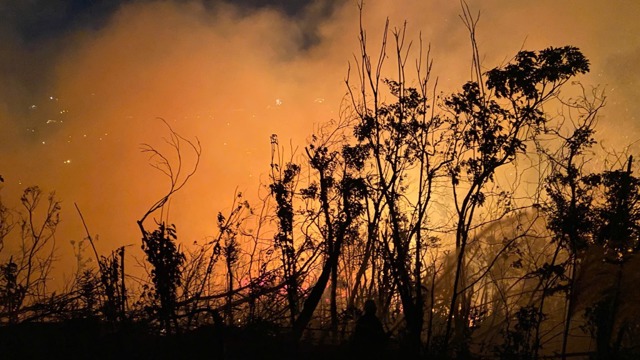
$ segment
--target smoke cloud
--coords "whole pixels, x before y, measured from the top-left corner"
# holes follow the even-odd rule
[[[346,89],[344,82],[348,65],[358,51],[358,9],[355,2],[347,1],[330,6],[314,0],[292,9],[286,6],[241,7],[225,3],[177,1],[126,1],[111,6],[108,12],[81,20],[62,31],[33,35],[21,29],[39,19],[65,20],[60,9],[50,5],[34,18],[34,6],[18,8],[9,1],[1,5],[4,23],[0,31],[0,70],[4,79],[0,87],[0,172],[5,180],[2,190],[3,201],[15,205],[23,188],[36,184],[47,191],[54,190],[63,202],[63,221],[58,238],[61,253],[72,250],[68,242],[85,236],[72,203],[80,205],[92,233],[100,233],[99,251],[106,252],[124,244],[140,245],[135,222],[169,187],[166,178],[149,166],[147,157],[139,151],[140,142],[162,147],[166,129],[158,117],[165,119],[177,132],[190,139],[198,138],[204,148],[199,169],[192,181],[171,203],[170,220],[178,225],[179,238],[188,243],[215,233],[215,213],[230,206],[235,189],[256,195],[259,184],[266,180],[270,159],[269,135],[277,133],[283,146],[302,146],[317,124],[337,117]],[[601,134],[609,144],[628,144],[639,138],[637,119],[640,48],[640,24],[636,20],[640,5],[636,2],[566,1],[519,2],[494,0],[468,2],[473,11],[482,10],[477,36],[486,69],[506,63],[520,48],[536,50],[550,46],[574,45],[581,48],[592,64],[592,73],[580,79],[587,86],[602,84],[608,93],[608,104],[600,122]],[[389,17],[393,29],[407,22],[407,38],[430,43],[441,92],[453,92],[469,77],[470,57],[468,34],[459,18],[460,4],[445,0],[367,1],[363,19],[372,53],[378,50],[385,19]]]

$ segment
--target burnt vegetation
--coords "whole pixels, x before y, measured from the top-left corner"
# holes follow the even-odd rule
[[[167,203],[196,173],[201,153],[200,143],[176,133],[166,121],[168,153],[144,143],[142,150],[168,183],[168,191],[137,220],[146,278],[133,277],[124,246],[100,257],[84,218],[86,238],[74,244],[77,267],[72,280],[61,289],[49,289],[51,269],[57,256],[55,238],[62,203],[37,187],[27,187],[16,210],[0,205],[0,351],[10,357],[46,357],[57,351],[69,357],[113,358],[118,357],[167,358],[204,355],[214,358],[357,358],[351,339],[365,301],[373,299],[386,336],[379,358],[533,359],[556,358],[630,359],[639,357],[640,308],[637,275],[640,269],[640,178],[635,176],[633,156],[624,149],[604,153],[595,146],[598,115],[606,100],[600,89],[588,89],[577,82],[589,69],[589,62],[577,47],[568,46],[518,52],[508,63],[484,72],[475,38],[477,18],[464,6],[462,19],[470,35],[472,75],[457,93],[439,93],[427,47],[405,38],[406,26],[390,29],[388,22],[377,52],[371,53],[365,28],[360,25],[360,51],[346,75],[347,94],[338,118],[317,127],[301,152],[287,152],[275,134],[271,138],[271,163],[260,201],[250,203],[238,192],[228,213],[218,213],[213,235],[203,242],[181,243],[179,227],[169,222]]]

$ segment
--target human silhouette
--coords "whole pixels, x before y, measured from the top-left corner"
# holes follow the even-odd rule
[[[375,302],[369,298],[364,305],[364,313],[357,321],[352,341],[353,349],[358,358],[369,359],[380,359],[385,358],[383,354],[386,346],[386,335],[381,322],[376,315],[377,308]]]

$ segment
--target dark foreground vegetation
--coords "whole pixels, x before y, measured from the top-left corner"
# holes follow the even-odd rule
[[[574,82],[589,69],[589,61],[573,46],[519,52],[508,64],[483,72],[475,37],[477,19],[464,6],[462,19],[471,37],[473,75],[456,94],[441,94],[432,75],[428,49],[405,38],[405,28],[386,29],[378,51],[371,55],[364,28],[360,31],[361,55],[350,68],[346,82],[348,93],[339,118],[319,126],[301,153],[286,155],[275,134],[271,139],[272,162],[263,200],[251,205],[238,193],[229,214],[218,214],[216,235],[210,240],[188,246],[179,242],[177,228],[167,220],[165,205],[195,174],[200,156],[200,143],[181,136],[167,125],[169,152],[143,144],[152,165],[168,179],[170,188],[138,221],[147,278],[132,277],[124,246],[107,255],[97,254],[89,228],[85,239],[75,245],[78,268],[72,281],[56,293],[48,288],[60,202],[34,186],[24,191],[20,210],[0,206],[0,323],[0,353],[2,358],[240,358],[359,358],[364,353],[351,341],[366,300],[374,300],[386,339],[371,341],[372,358],[534,359],[557,358],[631,359],[640,357],[640,291],[637,283],[640,266],[640,178],[635,176],[633,157],[624,147],[606,152],[595,146],[598,114],[606,101],[603,93]]]

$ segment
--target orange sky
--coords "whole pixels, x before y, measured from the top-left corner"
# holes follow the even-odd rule
[[[48,75],[41,85],[48,96],[34,99],[34,110],[14,111],[12,102],[17,90],[5,87],[0,90],[0,173],[5,179],[1,193],[4,202],[15,205],[23,187],[36,184],[47,191],[54,190],[63,202],[62,221],[58,236],[59,254],[71,253],[70,239],[80,240],[85,235],[72,203],[80,205],[92,233],[101,235],[97,250],[105,254],[119,245],[140,243],[135,222],[166,187],[165,178],[148,166],[146,157],[138,151],[140,142],[160,145],[165,131],[157,117],[163,117],[184,137],[201,139],[203,151],[200,168],[192,182],[171,202],[171,220],[178,225],[179,237],[187,243],[215,234],[215,214],[229,207],[235,187],[254,196],[269,167],[269,135],[277,133],[282,144],[302,145],[317,124],[337,116],[345,91],[344,81],[348,63],[357,51],[357,7],[350,0],[328,17],[318,17],[312,5],[303,16],[291,18],[272,10],[241,12],[229,5],[206,11],[199,2],[161,2],[137,3],[121,7],[100,30],[77,30],[54,42],[56,56],[51,63],[40,64]],[[603,84],[609,98],[600,123],[600,134],[609,145],[628,144],[640,138],[636,116],[638,110],[640,49],[640,3],[633,1],[542,1],[479,0],[469,2],[472,9],[483,11],[478,29],[479,47],[487,69],[505,62],[521,48],[533,49],[570,44],[581,48],[592,64],[592,73],[580,79],[587,86]],[[372,48],[377,48],[384,19],[388,16],[393,27],[408,21],[408,35],[415,40],[420,31],[425,41],[431,43],[435,75],[440,76],[440,89],[446,93],[457,89],[468,77],[470,66],[468,36],[459,18],[459,2],[446,0],[410,0],[402,1],[369,1],[365,7],[365,22]],[[0,58],[0,62],[20,60],[26,52],[14,43]],[[318,41],[306,47],[299,45],[309,28],[317,29]]]

